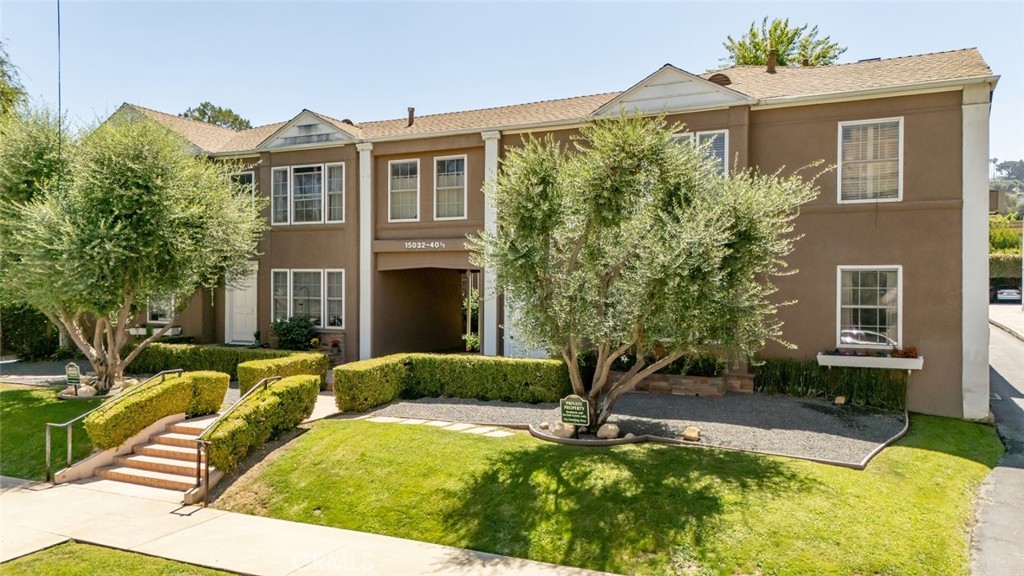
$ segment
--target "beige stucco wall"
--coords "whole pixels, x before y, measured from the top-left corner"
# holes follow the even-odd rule
[[[924,369],[911,375],[908,402],[909,410],[958,417],[962,415],[961,375],[961,169],[960,148],[961,136],[960,95],[959,91],[901,98],[751,112],[750,127],[750,161],[768,173],[783,168],[788,173],[819,159],[833,166],[837,161],[838,121],[898,117],[904,118],[903,202],[838,205],[836,196],[837,178],[835,170],[823,175],[817,181],[822,193],[804,209],[797,221],[796,233],[803,235],[788,263],[800,273],[777,279],[779,301],[796,300],[795,304],[782,309],[779,316],[784,322],[784,338],[798,347],[793,351],[772,343],[763,350],[762,357],[812,358],[819,352],[836,347],[837,265],[901,265],[903,269],[903,347],[915,346],[925,358]]]

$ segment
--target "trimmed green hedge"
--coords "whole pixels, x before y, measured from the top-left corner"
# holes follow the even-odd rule
[[[326,354],[309,352],[299,352],[283,357],[249,361],[238,364],[237,369],[237,378],[239,385],[240,393],[243,394],[264,378],[272,376],[280,376],[284,377],[300,375],[315,375],[320,377],[320,389],[326,389],[326,373],[328,366],[328,360]]]
[[[145,388],[135,391],[129,390],[109,401],[85,419],[84,426],[93,444],[102,449],[114,448],[162,418],[183,412],[190,416],[202,415],[215,413],[221,405],[229,383],[229,376],[224,373],[204,371],[200,372],[186,372],[180,376],[172,375],[139,385]]]
[[[401,395],[409,379],[409,355],[400,354],[345,364],[334,368],[334,393],[338,410],[363,412],[396,399]]]
[[[997,253],[989,255],[990,278],[1021,278],[1022,274],[1022,256],[1018,254]]]
[[[232,380],[237,380],[237,365],[243,362],[283,357],[294,353],[289,351],[279,350],[223,346],[217,345],[169,344],[156,342],[147,346],[129,366],[128,370],[137,374],[157,373],[161,371],[180,368],[186,370],[213,370],[229,374]]]
[[[312,413],[319,390],[319,378],[313,375],[297,375],[270,383],[267,387],[254,393],[245,400],[243,405],[238,406],[213,428],[207,438],[211,442],[209,450],[209,462],[227,474],[235,470],[248,454],[268,441],[297,426]]]
[[[297,352],[285,350],[261,349],[213,345],[174,344],[152,343],[127,367],[129,371],[136,374],[145,374],[180,368],[187,370],[213,370],[229,374],[231,379],[239,381],[243,393],[262,378],[262,365],[250,366],[253,362],[289,359],[281,365],[273,365],[283,370],[267,372],[265,376],[278,375],[285,376],[303,374],[320,374],[322,387],[326,386],[327,355],[317,352]],[[247,380],[243,383],[240,373],[244,373]],[[238,369],[244,363],[248,368]]]
[[[571,389],[568,373],[562,361],[464,355],[399,354],[340,366],[334,368],[334,387],[337,406],[341,411],[365,411],[398,398],[449,397],[535,403],[556,401],[569,393]]]
[[[907,376],[906,371],[870,368],[842,367],[820,367],[815,360],[804,361],[789,359],[769,359],[754,367],[754,391],[769,394],[781,394],[832,399],[838,396],[845,396],[849,404],[897,410],[905,410],[907,391]]]

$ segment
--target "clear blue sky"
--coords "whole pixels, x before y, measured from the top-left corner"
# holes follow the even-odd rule
[[[821,32],[849,48],[842,61],[978,47],[995,73],[1002,76],[996,91],[992,116],[991,156],[1004,160],[1024,158],[1024,3],[662,3],[654,4],[340,3],[136,2],[126,3],[65,1],[62,6],[63,105],[75,121],[88,124],[113,112],[124,100],[175,114],[206,100],[233,109],[257,125],[289,119],[304,108],[358,121],[403,117],[408,105],[425,114],[623,90],[668,61],[695,74],[717,67],[725,52],[721,45],[727,34],[741,35],[752,21],[767,16],[789,17],[794,24],[817,23]],[[24,2],[0,0],[0,34],[29,94],[55,105],[57,99],[56,0]]]

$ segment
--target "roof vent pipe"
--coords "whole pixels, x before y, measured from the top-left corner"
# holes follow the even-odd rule
[[[414,123],[414,118],[415,108],[413,107],[408,107],[408,122],[407,127],[412,127]]]
[[[770,49],[769,52],[767,62],[767,73],[773,74],[776,73],[777,57],[777,49]]]

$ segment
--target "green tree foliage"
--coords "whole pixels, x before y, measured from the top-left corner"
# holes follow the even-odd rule
[[[737,41],[730,35],[723,44],[729,55],[721,61],[734,65],[766,65],[770,49],[777,50],[777,63],[781,66],[800,66],[803,60],[807,60],[810,66],[821,66],[834,64],[847,49],[831,41],[830,37],[818,38],[818,26],[809,28],[807,24],[798,27],[790,26],[789,19],[773,19],[770,24],[766,15],[759,27],[752,21],[749,30]]]
[[[784,257],[793,249],[792,224],[800,205],[816,196],[816,189],[797,175],[786,177],[749,173],[721,176],[704,148],[676,144],[662,120],[624,116],[600,121],[581,130],[567,155],[551,138],[527,141],[522,148],[509,150],[491,194],[498,210],[497,232],[473,239],[474,262],[495,269],[499,288],[518,311],[526,345],[547,347],[567,361],[574,392],[588,399],[594,424],[605,422],[618,398],[644,378],[684,355],[696,357],[728,350],[751,353],[770,339],[781,339],[781,323],[774,316],[772,277],[785,272]],[[583,382],[579,362],[584,354],[595,354],[597,367],[590,382]],[[609,374],[615,360],[628,353],[636,360],[621,378]]]
[[[229,108],[225,108],[214,105],[206,100],[196,107],[188,109],[179,115],[180,117],[187,118],[235,130],[242,130],[251,128],[251,123],[246,119],[242,117]]]
[[[75,135],[69,135],[68,127],[59,125],[64,120],[55,113],[45,108],[25,108],[16,113],[0,116],[0,198],[4,207],[13,202],[29,201],[42,190],[56,187],[62,178],[69,177],[69,168],[75,149]],[[63,146],[62,141],[69,142],[68,146]]]
[[[11,62],[8,55],[0,41],[0,116],[6,115],[14,111],[17,105],[23,102],[26,96],[24,89],[20,82],[16,67]]]
[[[1006,179],[1020,181],[1024,181],[1024,160],[1018,160],[1016,161],[1004,161],[996,163],[995,167],[1001,178]]]
[[[8,201],[0,221],[4,241],[0,251],[4,264],[0,281],[5,298],[30,304],[67,328],[73,341],[87,357],[105,388],[121,377],[124,369],[148,344],[171,328],[173,320],[122,358],[121,351],[128,340],[127,328],[149,299],[173,296],[183,307],[197,289],[218,287],[225,279],[244,272],[265,226],[259,215],[262,203],[251,198],[248,191],[229,177],[240,167],[193,157],[182,139],[150,121],[113,118],[82,138],[65,141],[71,160],[60,189],[48,179],[29,201]]]

